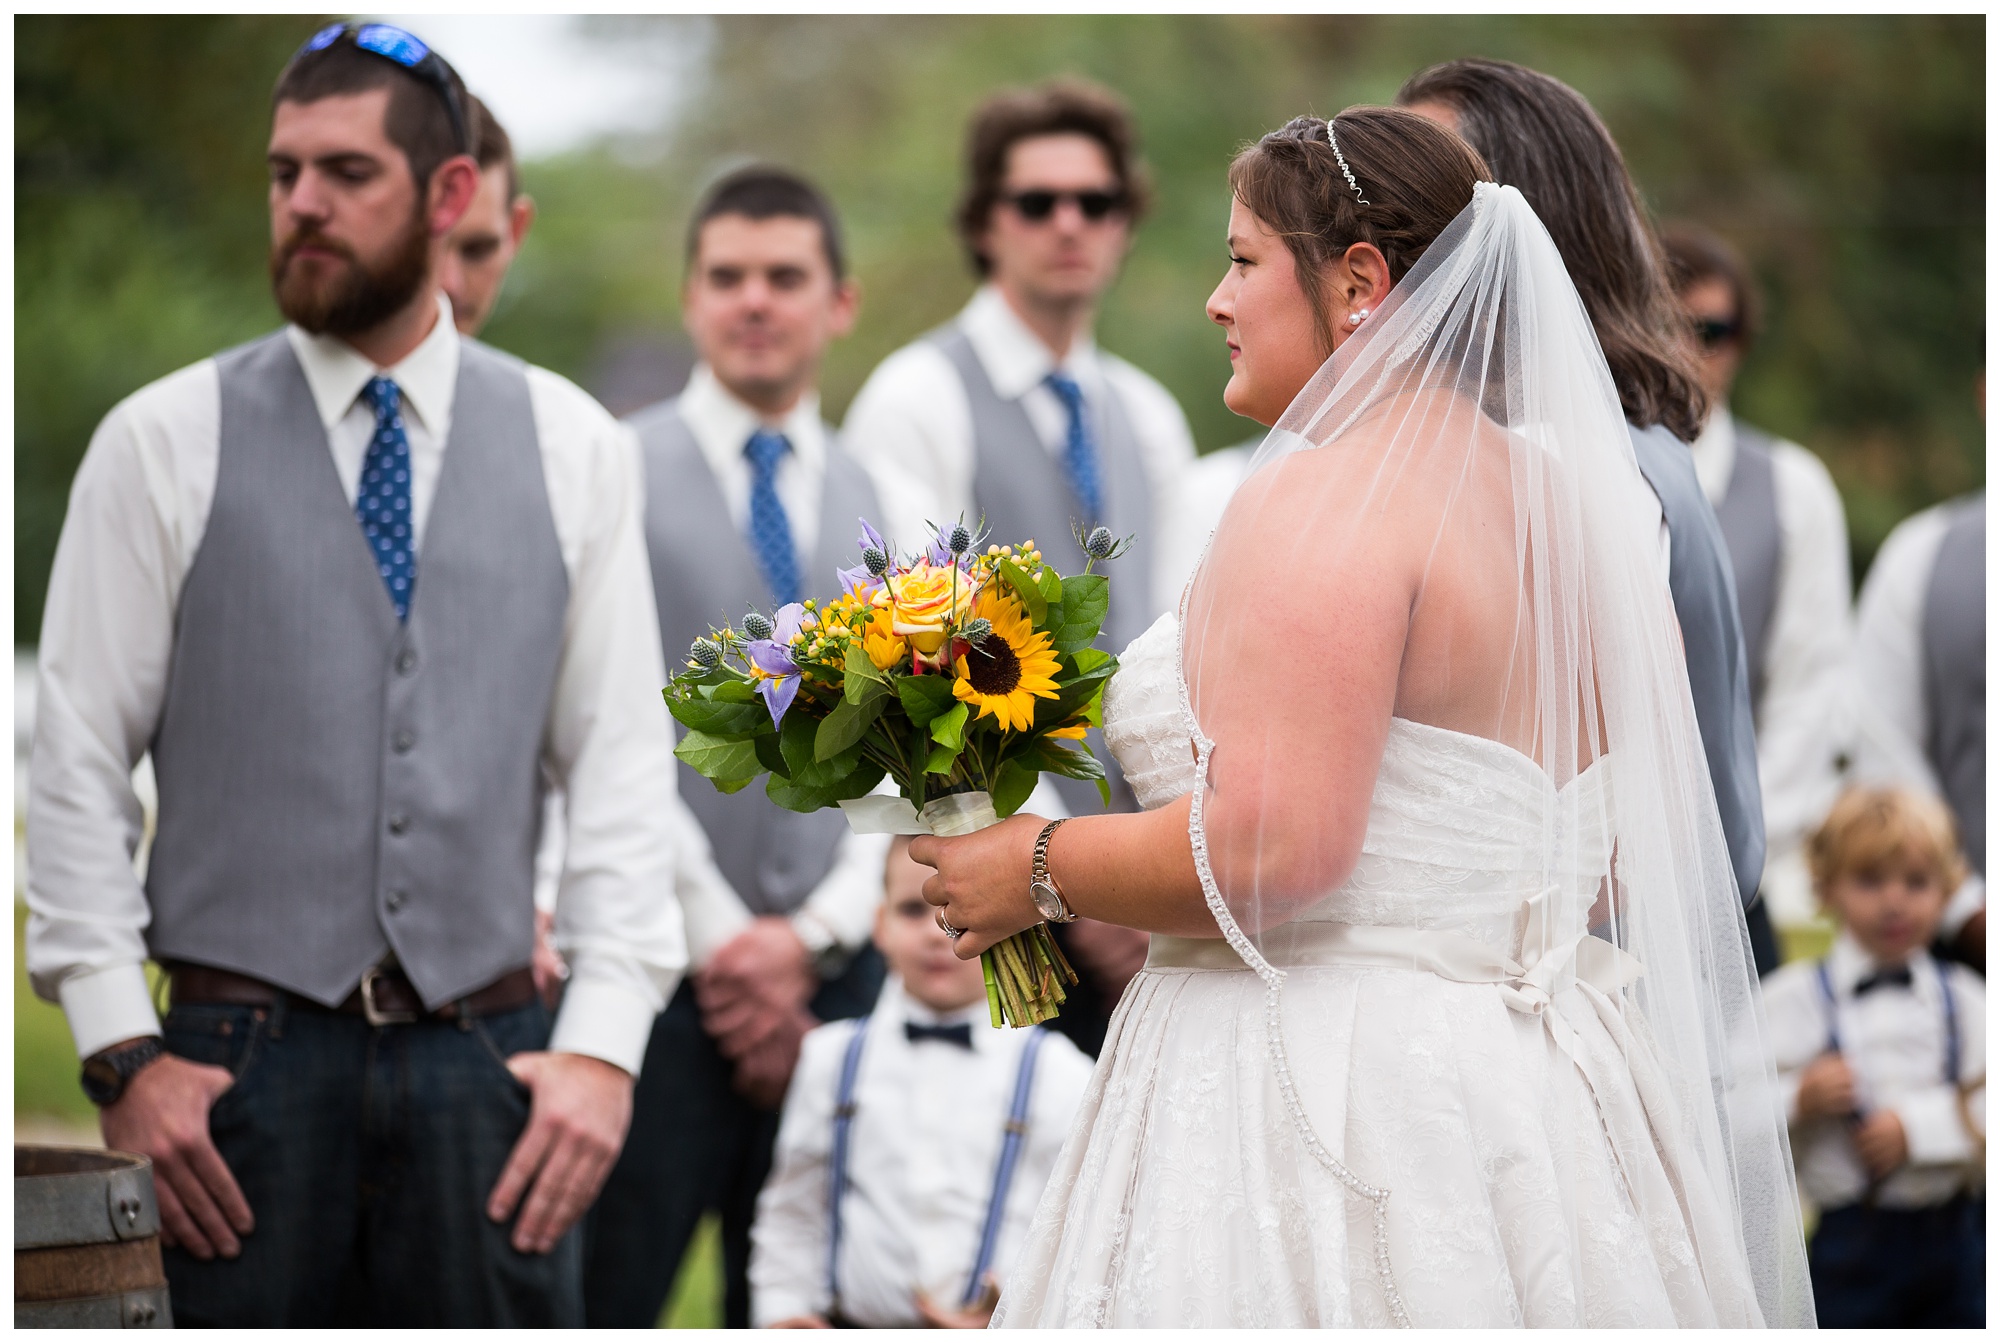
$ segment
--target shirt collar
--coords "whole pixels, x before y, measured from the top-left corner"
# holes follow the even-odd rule
[[[1059,362],[1038,335],[1022,320],[995,285],[981,286],[961,315],[960,324],[1000,398],[1014,401],[1040,383],[1059,367],[1089,388],[1098,377],[1097,351],[1090,332],[1079,333],[1066,356]]]
[[[945,1012],[934,1011],[910,996],[898,977],[890,976],[886,981],[876,1010],[895,1023],[894,1029],[900,1032],[902,1022],[913,1022],[923,1025],[952,1025],[964,1022],[974,1025],[973,1038],[976,1047],[981,1044],[987,1032],[992,1031],[986,1000],[982,997],[963,1007]]]
[[[1728,492],[1736,457],[1736,437],[1732,414],[1727,402],[1714,405],[1702,431],[1691,448],[1699,483],[1712,505],[1719,504]]]
[[[1852,994],[1855,985],[1862,979],[1884,968],[1844,927],[1837,936],[1827,958],[1828,975],[1837,994],[1844,996]],[[1907,963],[1911,973],[1913,987],[1926,976],[1928,956],[1919,950],[1911,956]]]
[[[403,405],[425,429],[441,441],[448,426],[455,397],[460,341],[446,297],[437,295],[437,319],[421,343],[395,367],[380,370],[345,341],[330,335],[313,335],[292,324],[286,331],[306,378],[322,423],[329,432],[346,416],[369,381],[380,373],[398,383]]]
[[[730,391],[704,361],[696,364],[677,405],[713,471],[720,476],[742,460],[744,447],[759,428],[769,427],[784,435],[801,464],[814,473],[821,468],[826,450],[818,390],[808,390],[781,420],[773,424]]]

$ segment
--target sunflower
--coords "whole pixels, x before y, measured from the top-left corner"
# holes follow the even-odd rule
[[[1055,699],[1058,694],[1054,679],[1060,665],[1051,648],[1052,635],[1035,631],[1018,602],[990,585],[981,589],[967,620],[983,618],[991,623],[992,633],[956,658],[953,692],[957,699],[977,708],[977,717],[993,716],[1003,730],[1027,728],[1033,724],[1035,698]]]

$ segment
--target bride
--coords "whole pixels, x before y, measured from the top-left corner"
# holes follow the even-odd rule
[[[1400,110],[1355,108],[1330,121],[1300,118],[1242,152],[1231,168],[1230,269],[1208,304],[1229,339],[1228,406],[1273,428],[1181,603],[1128,649],[1104,699],[1105,735],[1147,812],[1076,819],[1052,833],[1026,815],[962,839],[919,838],[911,854],[938,869],[925,890],[966,958],[1040,918],[1029,893],[1037,838],[1070,912],[1151,931],[1152,954],[1122,1000],[1086,1101],[995,1316],[996,1325],[1799,1325],[1813,1320],[1792,1177],[1732,880],[1690,700],[1652,507],[1602,354],[1554,247],[1528,206],[1453,135]]]

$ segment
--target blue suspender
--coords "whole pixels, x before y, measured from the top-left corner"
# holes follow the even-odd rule
[[[829,1173],[829,1232],[827,1258],[827,1280],[831,1309],[837,1312],[839,1307],[838,1265],[842,1227],[841,1207],[847,1181],[847,1169],[855,1105],[854,1099],[860,1061],[870,1017],[859,1018],[844,1055],[836,1096]]]
[[[1024,1042],[1018,1067],[1012,1101],[976,1260],[969,1277],[962,1304],[969,1307],[979,1300],[996,1250],[1008,1194],[1027,1129],[1028,1112],[1038,1052],[1046,1037],[1047,1031],[1034,1027]]]
[[[963,1301],[968,1307],[978,1300],[995,1252],[1007,1198],[1025,1137],[1037,1057],[1047,1033],[1036,1027],[1024,1042],[1002,1145],[977,1256]],[[847,1175],[859,1069],[869,1018],[859,1019],[844,1055],[836,1094],[829,1171],[829,1230],[827,1260],[827,1283],[832,1310],[839,1310],[838,1264],[842,1231],[842,1201],[848,1181]]]
[[[1959,1017],[1947,965],[1933,958],[1940,984],[1945,1032],[1944,1074],[1946,1081],[1955,1086],[1959,1084],[1961,1072],[1961,1046]],[[1816,964],[1816,978],[1827,1009],[1829,1052],[1841,1052],[1837,1015],[1837,1003],[1826,962],[1824,958]]]

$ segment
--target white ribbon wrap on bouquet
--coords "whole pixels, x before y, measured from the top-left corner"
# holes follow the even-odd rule
[[[839,802],[853,833],[956,836],[969,834],[997,823],[1000,818],[987,791],[976,791],[950,794],[927,803],[920,814],[906,797],[876,794]]]

